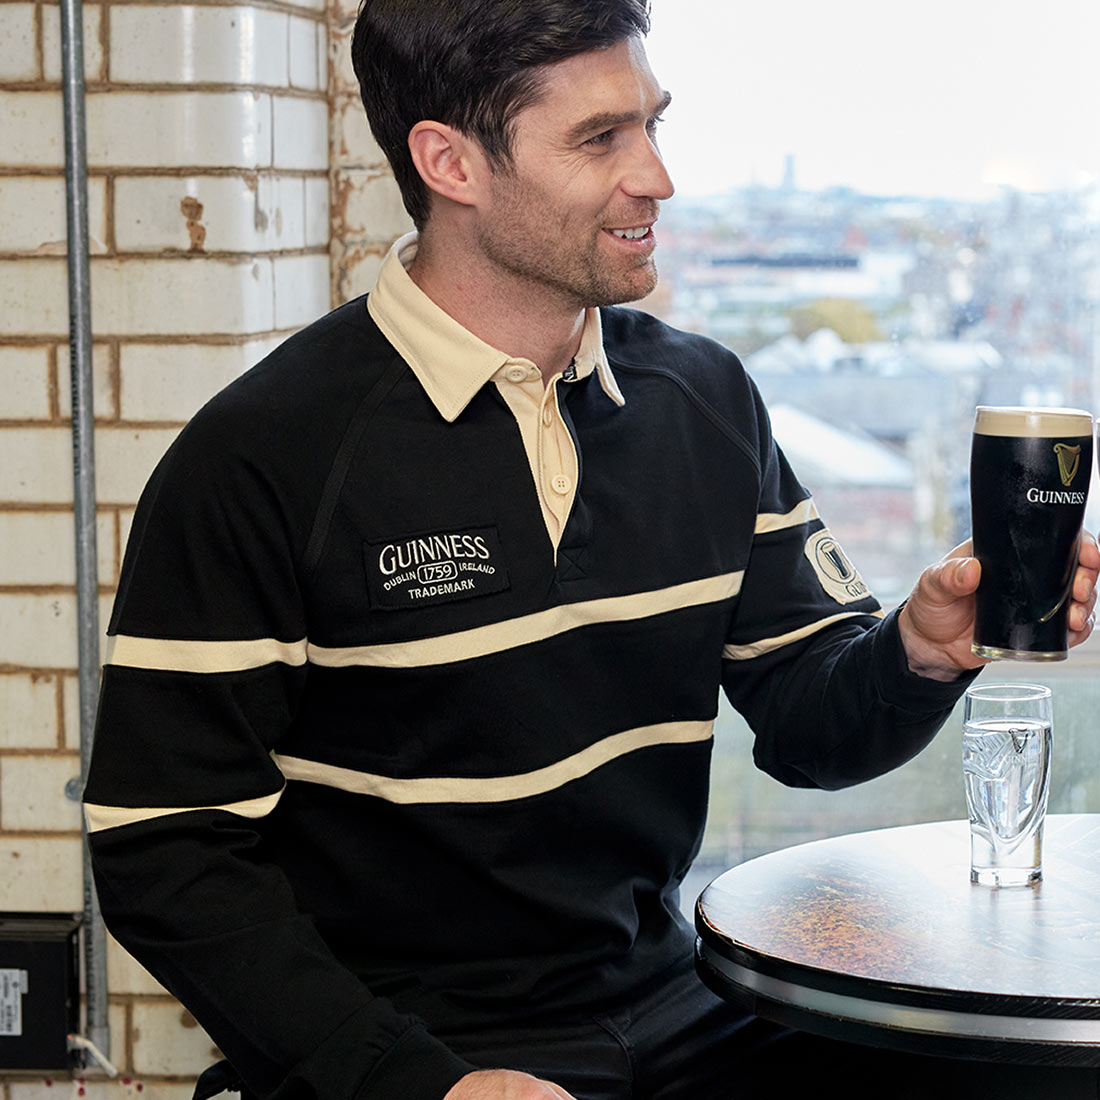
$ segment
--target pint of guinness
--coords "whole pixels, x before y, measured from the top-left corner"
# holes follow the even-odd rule
[[[1092,464],[1093,438],[1091,415],[1081,410],[979,406],[976,412],[970,474],[974,553],[983,567],[977,597],[972,652],[983,657],[1044,661],[1065,659],[1067,651],[1067,615]]]

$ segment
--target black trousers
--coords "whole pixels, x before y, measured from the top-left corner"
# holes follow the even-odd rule
[[[670,970],[642,998],[604,1015],[529,1026],[509,1026],[476,1033],[440,1034],[440,1038],[477,1067],[518,1069],[565,1087],[578,1100],[796,1100],[834,1093],[844,1100],[1100,1100],[1100,1074],[1097,1070],[1004,1064],[929,1057],[825,1039],[782,1028],[742,1012],[710,992],[697,978],[690,958]],[[198,1099],[241,1087],[226,1062],[204,1074],[206,1088],[195,1091]],[[350,1097],[324,1097],[316,1100],[355,1100]],[[258,1100],[244,1090],[240,1100]]]
[[[687,959],[644,996],[619,1011],[550,1028],[512,1029],[490,1035],[447,1037],[460,1054],[479,1066],[520,1069],[559,1084],[579,1100],[790,1100],[833,1094],[852,1100],[1100,1100],[1100,1074],[1097,1070],[999,1064],[906,1054],[863,1045],[829,1040],[782,1028],[744,1013],[711,993],[699,980]]]

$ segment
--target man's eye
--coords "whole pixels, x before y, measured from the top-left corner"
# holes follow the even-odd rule
[[[658,127],[664,120],[662,116],[657,116],[650,119],[647,124],[647,131],[651,139],[655,135]]]
[[[606,130],[588,139],[584,144],[595,146],[608,144],[612,139],[614,135],[614,130]]]

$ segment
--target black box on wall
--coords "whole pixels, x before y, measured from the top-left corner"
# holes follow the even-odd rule
[[[78,919],[71,914],[31,913],[0,913],[0,1070],[66,1070],[75,1063],[67,1042],[68,1034],[79,1031]]]

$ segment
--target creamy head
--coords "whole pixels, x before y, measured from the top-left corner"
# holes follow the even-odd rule
[[[977,406],[975,418],[974,434],[1020,438],[1058,438],[1091,435],[1093,430],[1092,416],[1089,412],[1077,409],[1055,408],[1000,407]]]

